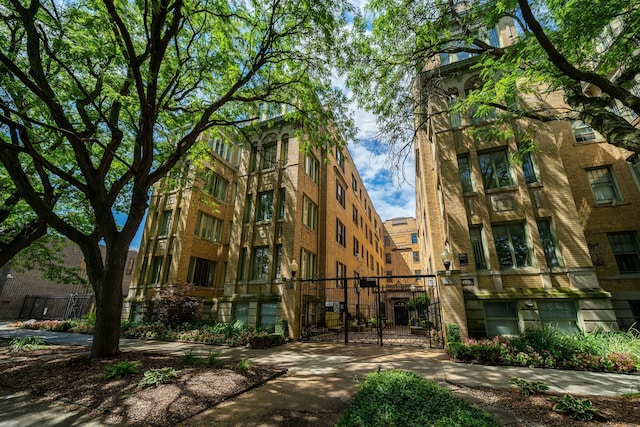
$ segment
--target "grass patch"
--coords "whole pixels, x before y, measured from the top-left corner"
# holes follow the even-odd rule
[[[370,373],[362,383],[338,422],[337,427],[364,426],[370,427],[385,426],[463,426],[467,427],[492,426],[499,426],[498,422],[486,412],[472,406],[464,400],[453,395],[450,391],[439,386],[434,382],[425,379],[414,373],[393,370],[379,373]]]

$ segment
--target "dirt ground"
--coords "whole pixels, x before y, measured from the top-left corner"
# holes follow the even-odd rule
[[[181,424],[188,425],[187,419],[205,410],[261,384],[286,372],[275,366],[251,366],[244,375],[235,371],[238,363],[220,368],[213,368],[204,363],[185,367],[183,357],[135,352],[124,352],[116,358],[105,360],[91,360],[85,347],[63,346],[48,346],[41,350],[11,353],[5,341],[0,348],[0,387],[17,392],[28,392],[36,400],[44,402],[59,402],[72,406],[75,411],[84,412],[90,411],[109,422],[116,422],[134,426],[146,425],[165,426]],[[640,425],[640,397],[587,397],[608,419],[586,422],[575,421],[565,415],[552,411],[553,404],[544,395],[524,396],[513,389],[474,388],[452,385],[456,394],[494,414],[504,426],[592,426],[623,427]],[[143,374],[150,368],[174,367],[178,372],[176,382],[155,387],[137,388]],[[109,380],[103,379],[107,367],[122,361],[139,361],[138,373],[127,377]]]

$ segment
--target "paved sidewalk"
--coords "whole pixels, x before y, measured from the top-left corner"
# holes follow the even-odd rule
[[[182,425],[189,426],[295,426],[304,425],[321,427],[334,425],[362,379],[371,371],[398,369],[413,371],[422,376],[450,386],[481,385],[495,387],[508,387],[508,381],[513,376],[546,382],[553,391],[589,395],[612,395],[637,391],[640,377],[632,375],[462,364],[451,362],[442,350],[388,346],[303,343],[291,343],[274,349],[259,350],[243,348],[213,347],[222,359],[236,360],[247,359],[254,364],[272,364],[287,368],[288,373],[255,389],[197,415]],[[6,391],[0,398],[0,425],[30,426],[77,425],[90,426],[90,420],[72,418],[64,422],[57,422],[53,417],[38,421],[31,417],[17,419],[17,424],[5,424],[7,411],[17,418],[20,413],[15,408],[29,404],[22,399],[7,398]],[[146,341],[121,339],[121,349],[167,353],[182,355],[188,350],[205,355],[212,351],[212,346],[198,344]],[[0,322],[0,337],[38,335],[51,342],[90,345],[91,336],[13,329]],[[34,408],[40,414],[47,412],[42,408]]]

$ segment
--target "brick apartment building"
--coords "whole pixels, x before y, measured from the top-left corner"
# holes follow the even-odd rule
[[[93,306],[93,293],[90,285],[84,285],[80,283],[59,283],[42,277],[42,271],[37,268],[25,271],[17,271],[8,264],[0,268],[0,320],[35,319],[53,319],[76,318],[87,313]],[[69,243],[64,245],[61,251],[65,266],[79,269],[78,275],[86,279],[86,268],[81,250],[75,244]],[[134,271],[137,251],[129,250],[122,282],[122,292],[125,297],[128,293]]]
[[[438,284],[444,323],[457,323],[465,336],[490,336],[517,333],[544,325],[553,325],[568,331],[625,327],[637,319],[640,271],[638,242],[639,220],[637,167],[631,154],[588,135],[582,124],[565,121],[538,122],[522,118],[512,121],[515,137],[505,140],[488,137],[481,130],[492,123],[493,115],[480,118],[448,111],[451,103],[464,98],[477,84],[479,77],[470,67],[476,62],[474,58],[452,54],[423,72],[424,81],[442,77],[442,92],[449,96],[434,96],[424,103],[429,120],[419,129],[416,151],[417,213],[418,232],[424,272],[438,270]],[[512,22],[505,20],[489,32],[489,41],[496,47],[511,44]],[[520,137],[525,131],[532,137],[537,151],[525,155],[521,164],[509,161],[520,145]],[[563,106],[561,93],[553,93],[544,100],[548,106]],[[519,102],[528,105],[535,97],[520,96]]]
[[[154,190],[151,203],[157,209],[147,216],[138,262],[141,268],[136,272],[123,316],[136,316],[145,298],[167,285],[188,283],[195,285],[195,293],[203,302],[202,316],[224,322],[240,320],[251,326],[266,328],[273,326],[278,320],[287,320],[290,336],[299,337],[302,317],[318,320],[325,315],[327,295],[317,299],[304,293],[301,282],[292,281],[292,266],[297,266],[299,279],[339,278],[380,275],[383,269],[382,223],[372,204],[346,148],[312,149],[303,153],[295,135],[296,127],[281,116],[264,122],[263,131],[249,136],[249,143],[232,147],[212,138],[210,145],[212,161],[201,166],[184,168],[190,184],[167,191],[159,187]],[[323,281],[314,286],[325,286]]]

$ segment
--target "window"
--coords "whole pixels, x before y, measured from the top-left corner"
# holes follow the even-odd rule
[[[577,143],[588,141],[596,139],[596,135],[593,129],[586,124],[581,120],[571,120],[571,126],[575,139]]]
[[[459,171],[462,187],[462,192],[470,192],[474,191],[472,179],[471,174],[470,160],[468,155],[458,157],[458,165]]]
[[[284,135],[282,136],[281,145],[281,164],[286,165],[288,161],[289,151],[289,137],[288,135]]]
[[[219,219],[199,211],[197,217],[195,233],[196,236],[205,239],[220,243],[221,238],[222,226],[223,222]]]
[[[208,144],[211,149],[215,152],[222,158],[230,162],[232,152],[230,144],[226,142],[219,138],[215,138],[210,140],[209,140]]]
[[[391,283],[392,281],[392,271],[386,271],[386,281],[387,283]]]
[[[532,156],[530,152],[523,153],[522,162],[522,166],[526,184],[534,183],[539,181],[535,165],[534,164]]]
[[[358,239],[355,237],[353,237],[353,252],[354,256],[359,257],[360,253],[360,245]]]
[[[546,262],[548,267],[559,266],[561,265],[558,250],[557,242],[551,228],[551,224],[549,219],[537,220],[537,226],[539,233],[543,250],[545,255]]]
[[[480,154],[478,155],[483,181],[484,189],[488,189],[506,187],[513,185],[512,175],[511,177],[510,167],[508,159],[507,150],[503,148],[503,150]]]
[[[251,277],[252,280],[265,280],[268,278],[269,256],[269,247],[255,247],[253,250]]]
[[[275,248],[274,260],[273,265],[273,275],[274,279],[280,279],[281,277],[282,252],[282,245],[276,245]]]
[[[286,191],[284,188],[280,188],[278,192],[278,219],[282,219],[285,217],[286,203]]]
[[[151,267],[149,273],[148,284],[155,284],[160,283],[160,276],[162,268],[163,260],[163,256],[153,256],[151,262]]]
[[[635,183],[640,191],[640,156],[637,154],[633,154],[632,156],[626,159],[626,161],[632,173]]]
[[[347,270],[346,265],[341,263],[342,262],[336,262],[336,277],[339,278],[337,282],[337,286],[338,288],[342,288],[346,287],[347,283]]]
[[[303,201],[303,224],[315,231],[317,230],[318,216],[318,208],[308,197],[304,196]]]
[[[344,224],[340,221],[336,219],[336,237],[337,241],[341,246],[346,247],[346,228]]]
[[[251,194],[250,194],[246,196],[245,207],[244,223],[246,224],[250,222],[251,218],[252,208],[252,204],[253,198]]]
[[[387,264],[391,264],[391,254],[387,254],[389,253],[385,254],[385,263]]]
[[[530,251],[525,231],[524,224],[518,223],[517,224],[501,225],[493,225],[493,235],[499,262],[501,268],[510,268],[530,266],[531,262]]]
[[[357,178],[352,173],[352,189],[357,196],[358,193],[358,185]]]
[[[340,148],[336,148],[336,159],[338,164],[343,171],[344,171],[345,167],[344,162],[344,156]]]
[[[210,172],[205,178],[204,191],[215,198],[224,201],[226,200],[229,182],[214,173]]]
[[[245,268],[247,256],[247,249],[242,247],[239,253],[238,266],[238,280],[244,280],[245,278]]]
[[[384,246],[390,246],[391,242],[390,236],[386,235],[382,237],[384,238]]]
[[[417,251],[413,251],[412,255],[413,257],[413,262],[418,262],[420,261],[419,256],[419,252]]]
[[[515,301],[504,301],[500,302],[486,302],[483,304],[486,326],[487,337],[491,338],[496,336],[513,335],[519,334],[519,327],[517,305]]]
[[[482,235],[482,227],[473,227],[469,229],[470,233],[470,238],[475,260],[475,266],[477,270],[484,270],[488,268],[486,257],[486,253]]]
[[[308,154],[305,157],[305,172],[312,180],[317,185],[319,181],[319,170],[320,168],[319,163],[312,155]]]
[[[411,236],[411,240],[412,244],[417,244],[418,242],[418,237],[417,233],[412,233]]]
[[[212,287],[214,283],[216,262],[202,258],[192,257],[190,259],[187,282],[197,286]]]
[[[359,216],[358,211],[355,205],[352,205],[352,219],[353,221],[357,226],[358,222],[358,218]]]
[[[608,234],[608,239],[615,257],[617,266],[620,273],[635,273],[640,272],[640,246],[638,242],[638,235],[634,232],[627,232],[623,233]]]
[[[277,145],[275,141],[267,144],[263,145],[262,162],[261,169],[270,169],[275,168],[276,164]]]
[[[233,303],[233,320],[241,322],[248,325],[249,309],[249,303]]]
[[[539,301],[537,304],[542,326],[548,325],[560,330],[570,333],[576,333],[580,332],[577,323],[577,314],[574,301]]]
[[[260,303],[260,314],[259,327],[262,329],[269,329],[274,327],[276,323],[277,317],[277,303]]]
[[[345,190],[344,188],[340,182],[336,180],[336,198],[339,203],[342,207],[345,207]]]
[[[256,219],[256,222],[267,221],[272,220],[273,210],[273,191],[264,192],[258,193],[258,207]]]
[[[163,212],[162,211],[161,219],[160,228],[159,226],[158,236],[166,236],[169,234],[171,223],[172,216],[172,212],[171,210],[167,210]]]
[[[451,94],[448,99],[449,115],[450,122],[451,128],[459,128],[462,124],[461,115],[459,110],[455,110],[454,108],[457,103],[457,98],[456,94]]]
[[[616,200],[622,200],[615,184],[612,170],[608,167],[592,169],[586,171],[587,175],[596,203],[604,203]]]
[[[301,274],[300,272],[302,278],[313,278],[317,277],[317,255],[313,253],[309,252],[305,250],[302,250],[301,257]]]

